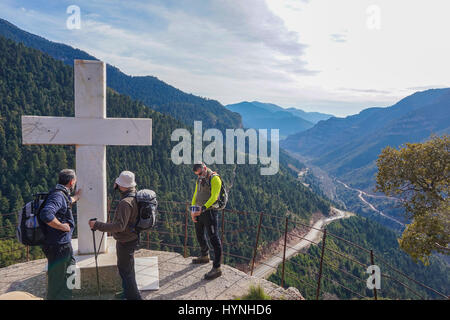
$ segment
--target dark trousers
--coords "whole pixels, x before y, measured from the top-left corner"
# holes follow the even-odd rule
[[[142,300],[140,293],[138,289],[135,277],[135,268],[134,253],[138,246],[138,240],[134,240],[129,242],[116,242],[117,264],[118,268],[122,281],[122,285],[125,299],[130,300]]]
[[[67,284],[67,280],[71,273],[68,273],[68,267],[75,264],[75,260],[73,256],[73,250],[70,242],[65,244],[45,245],[41,247],[48,261],[48,276],[47,293],[46,300],[70,300],[72,297],[72,291]]]
[[[204,257],[208,254],[209,250],[206,240],[205,235],[205,229],[210,241],[213,248],[214,254],[213,267],[216,268],[220,267],[221,262],[222,248],[221,241],[219,237],[218,226],[218,221],[219,211],[211,209],[201,213],[201,215],[197,217],[197,223],[195,223],[196,236],[201,248],[201,253]]]

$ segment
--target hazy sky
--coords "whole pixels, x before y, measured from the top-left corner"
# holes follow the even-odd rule
[[[444,0],[183,0],[118,1],[112,0],[53,1],[45,0],[1,0],[0,5],[0,17],[32,33],[82,49],[132,75],[152,75],[186,92],[218,100],[224,104],[255,100],[273,103],[286,107],[297,107],[309,111],[320,111],[342,116],[356,113],[367,107],[391,105],[405,96],[432,87],[450,87],[450,43],[448,39],[450,28],[450,0]],[[70,15],[66,12],[68,5],[77,5],[81,11],[81,29],[68,29],[66,22]]]

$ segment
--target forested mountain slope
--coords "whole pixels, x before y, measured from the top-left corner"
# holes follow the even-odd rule
[[[445,89],[433,89],[416,93],[403,99],[391,107],[365,109],[358,114],[342,118],[332,118],[320,122],[311,129],[290,136],[280,144],[285,148],[309,158],[313,163],[349,184],[358,188],[371,192],[374,185],[374,175],[376,171],[375,161],[383,148],[387,146],[397,148],[402,144],[409,142],[421,142],[429,138],[431,134],[437,134],[450,133],[450,88]]]
[[[192,126],[195,120],[202,120],[204,127],[212,127],[220,129],[231,128],[236,128],[241,126],[241,119],[239,115],[228,110],[215,100],[208,99],[196,96],[192,94],[188,94],[164,82],[153,76],[130,76],[125,74],[115,67],[107,64],[107,85],[113,89],[120,93],[126,94],[133,98],[141,101],[147,106],[164,114],[168,114],[186,124]],[[36,35],[27,32],[18,28],[6,20],[0,19],[0,35],[18,42],[22,42],[28,47],[34,48],[46,53],[56,59],[64,62],[65,64],[73,66],[74,59],[99,60],[83,51],[61,43],[56,43]]]

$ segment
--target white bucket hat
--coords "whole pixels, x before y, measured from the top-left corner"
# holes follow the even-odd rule
[[[135,176],[133,172],[127,171],[122,171],[119,176],[115,181],[116,184],[122,187],[127,188],[135,187],[136,185],[135,180]]]

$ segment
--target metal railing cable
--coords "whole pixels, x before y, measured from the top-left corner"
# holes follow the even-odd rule
[[[335,270],[338,270],[344,274],[345,274],[351,277],[356,280],[361,282],[366,283],[366,280],[356,276],[345,270],[329,262],[325,259],[322,261],[331,268]]]
[[[348,260],[358,264],[366,268],[368,268],[369,265],[367,265],[359,261],[344,254],[334,250],[334,249],[327,248],[326,250],[327,250],[336,254],[344,258],[348,259]]]
[[[277,236],[284,234],[284,246],[280,237],[277,247],[283,246],[284,254],[263,251],[265,256],[276,257],[282,260],[283,267],[282,272],[282,284],[286,274],[293,275],[293,271],[285,270],[285,263],[289,263],[306,274],[315,275],[318,282],[317,294],[319,294],[321,278],[328,280],[361,298],[365,297],[326,275],[322,274],[322,263],[331,269],[347,276],[360,283],[366,281],[323,258],[324,252],[330,252],[361,266],[367,268],[367,264],[357,260],[352,256],[338,251],[325,245],[325,241],[316,242],[298,234],[300,226],[310,230],[315,230],[332,237],[366,253],[372,254],[372,262],[374,257],[395,272],[425,289],[431,291],[441,297],[448,299],[446,295],[412,278],[391,265],[383,258],[377,254],[373,254],[371,250],[335,234],[328,232],[324,228],[320,229],[304,223],[292,213],[287,216],[279,216],[265,212],[245,211],[233,209],[223,209],[221,222],[223,246],[231,250],[223,250],[223,257],[233,257],[236,264],[236,259],[245,260],[246,264],[240,264],[244,269],[253,271],[254,266],[264,265],[277,270],[280,265],[271,265],[265,262],[266,257],[261,257],[261,244],[258,240],[261,235],[260,229],[265,230],[266,236],[268,231],[273,231]],[[176,248],[183,250],[186,257],[187,249],[198,250],[198,246],[193,245],[197,240],[193,233],[195,228],[188,212],[190,204],[189,202],[166,201],[160,201],[158,212],[160,216],[157,221],[156,228],[144,233],[144,238],[140,241],[149,248],[152,246]],[[322,248],[320,271],[316,272],[291,259],[286,259],[286,249],[295,250],[295,255],[302,254],[318,260],[317,255],[312,254],[306,250],[300,250],[287,244],[287,234],[292,239],[300,239]],[[227,240],[223,236],[234,237],[249,230],[253,227],[258,228],[257,239],[253,245]],[[382,277],[389,279],[423,299],[424,297],[408,285],[388,274],[382,273]],[[14,244],[19,242],[11,242],[10,250],[0,251],[0,256],[20,251],[27,250],[27,262],[29,259],[29,247],[21,245],[15,248]],[[239,216],[249,216],[252,215],[259,215],[259,226],[249,225],[252,220],[245,219],[241,222]],[[108,212],[108,221],[111,221],[114,210],[112,204],[116,204],[120,201],[116,199],[111,202]],[[170,237],[184,238],[184,244],[166,243],[170,241]],[[241,248],[253,249],[253,257],[245,257],[238,252],[247,252]],[[150,240],[149,238],[152,233],[160,234],[162,239]],[[236,221],[225,219],[225,214],[232,214]],[[0,230],[10,230],[12,226],[0,226]],[[1,237],[0,240],[16,239],[12,236]],[[15,212],[1,215],[5,217],[19,214]],[[297,275],[296,279],[306,284],[308,283]],[[261,224],[265,217],[269,218],[267,224]],[[284,230],[279,228],[286,222]],[[232,226],[225,231],[225,225]],[[230,248],[240,249],[235,252]],[[265,240],[261,243],[267,243],[267,237]],[[290,231],[288,225],[293,226]],[[185,221],[176,221],[181,218]],[[297,229],[294,234],[293,229]],[[374,294],[376,299],[376,290]]]
[[[404,288],[405,288],[410,291],[417,296],[423,300],[425,300],[425,298],[421,295],[411,288],[406,284],[391,276],[384,273],[381,273],[381,277],[384,277],[392,280],[396,283]]]
[[[449,297],[442,293],[418,281],[410,277],[391,265],[384,259],[378,255],[376,255],[374,254],[375,257],[387,266],[399,274],[403,276],[409,280],[424,288],[429,290],[440,296],[444,298],[449,299]]]
[[[337,280],[329,278],[328,276],[324,275],[322,275],[322,279],[323,278],[330,281],[343,288],[355,295],[356,295],[361,298],[364,299],[364,298],[368,298],[368,296],[364,296],[354,291],[342,284],[337,281]]]
[[[286,274],[291,275],[294,279],[299,281],[307,285],[313,289],[315,290],[316,289],[316,285],[311,284],[302,279],[297,276],[299,275],[296,275],[293,273],[287,270],[286,269]]]

